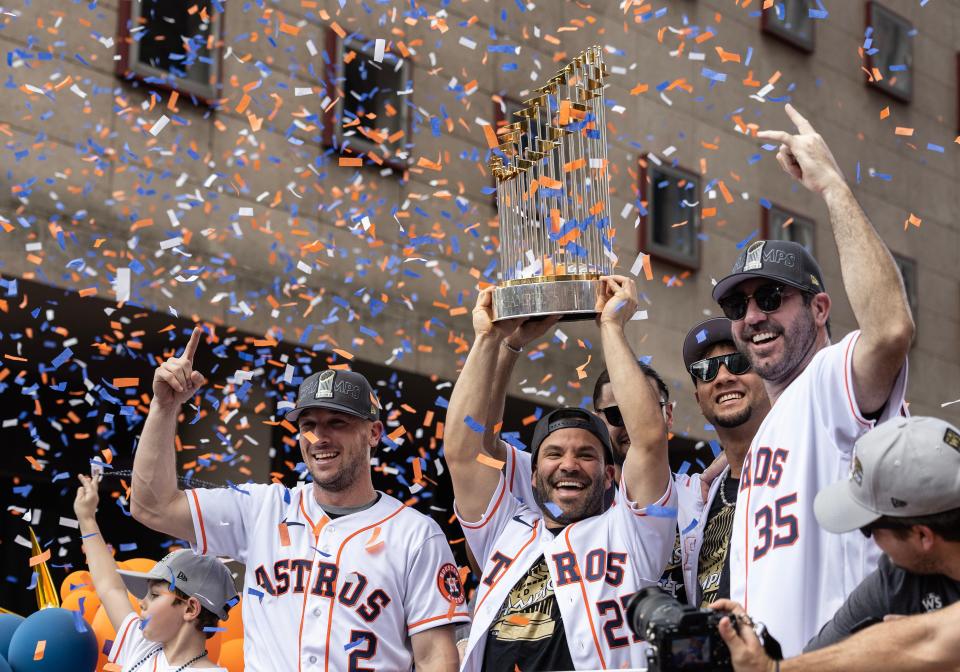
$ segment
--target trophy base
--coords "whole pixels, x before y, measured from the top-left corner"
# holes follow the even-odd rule
[[[561,313],[561,321],[593,320],[597,315],[596,303],[602,289],[598,279],[576,279],[551,281],[499,286],[494,290],[493,301],[494,321],[516,318],[545,317]]]

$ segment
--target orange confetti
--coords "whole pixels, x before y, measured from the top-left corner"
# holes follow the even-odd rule
[[[481,452],[477,455],[476,459],[479,463],[497,470],[501,470],[505,463]]]
[[[882,120],[888,118],[890,114],[890,111],[889,106],[884,108],[880,111],[880,119]]]
[[[138,386],[139,382],[139,378],[114,378],[113,383],[114,387],[122,388],[125,387],[134,387]]]
[[[47,561],[51,558],[51,550],[52,549],[48,548],[40,554],[35,556],[32,556],[29,561],[29,566],[33,567]]]
[[[899,136],[912,136],[914,132],[914,128],[902,127],[896,127],[895,134]]]
[[[904,230],[907,230],[909,225],[919,228],[921,224],[922,220],[911,212],[908,218],[904,224]]]
[[[358,157],[345,157],[341,156],[339,159],[339,166],[344,167],[358,167],[362,166],[362,158]]]
[[[499,141],[494,130],[492,126],[488,124],[483,124],[482,127],[488,146],[491,149],[495,148],[499,145]]]
[[[290,546],[291,542],[290,543],[289,531],[286,522],[281,522],[278,527],[280,540],[280,545],[284,547]]]
[[[33,660],[36,661],[42,660],[44,656],[46,644],[46,640],[39,640],[36,645]]]

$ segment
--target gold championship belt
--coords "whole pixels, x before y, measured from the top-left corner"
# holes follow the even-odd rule
[[[596,315],[595,306],[600,290],[599,276],[611,274],[615,258],[612,247],[604,98],[603,92],[605,71],[601,47],[593,46],[574,58],[514,114],[515,121],[498,132],[500,142],[488,164],[496,178],[499,225],[501,236],[499,281],[494,293],[493,305],[495,320],[522,317],[562,314],[564,320],[591,319]]]

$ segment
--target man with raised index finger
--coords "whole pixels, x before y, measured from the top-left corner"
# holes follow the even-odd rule
[[[817,525],[813,512],[814,497],[819,489],[848,475],[854,441],[877,423],[901,413],[906,379],[906,358],[915,329],[903,285],[892,257],[855,198],[825,142],[808,121],[788,104],[785,109],[798,132],[760,131],[757,137],[781,143],[776,157],[784,171],[825,201],[839,254],[842,280],[859,328],[831,346],[828,322],[831,304],[818,264],[806,249],[795,243],[769,240],[752,242],[736,261],[731,274],[718,281],[712,295],[732,323],[734,342],[764,383],[773,407],[753,439],[742,470],[730,550],[731,597],[767,626],[788,656],[797,654],[867,574],[875,568],[879,550],[861,534],[829,535]]]
[[[206,380],[192,367],[202,330],[196,328],[182,356],[168,358],[155,372],[151,405],[134,461],[132,516],[150,528],[190,542],[197,553],[229,556],[246,564],[243,612],[245,665],[258,671],[390,669],[453,672],[459,662],[453,638],[454,623],[467,621],[465,599],[456,565],[441,529],[434,521],[373,487],[369,462],[382,434],[378,401],[366,377],[354,371],[326,370],[307,376],[299,387],[296,404],[284,417],[298,426],[301,455],[312,480],[289,490],[281,484],[246,484],[234,488],[178,490],[174,444],[180,405],[193,397]]]

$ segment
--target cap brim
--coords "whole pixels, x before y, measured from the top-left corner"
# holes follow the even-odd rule
[[[141,598],[145,597],[148,593],[150,581],[163,580],[163,577],[159,577],[151,572],[140,572],[118,569],[117,571],[128,591],[136,597]]]
[[[820,526],[830,532],[838,534],[849,532],[864,527],[880,518],[881,514],[866,507],[854,499],[849,480],[843,480],[832,484],[819,492],[815,498],[814,505],[815,516]]]
[[[701,322],[690,330],[684,340],[682,352],[685,368],[689,369],[691,364],[702,359],[712,346],[722,342],[733,341],[731,323],[726,317],[715,317]],[[697,340],[702,333],[703,339]]]
[[[762,278],[782,283],[794,287],[803,291],[811,291],[810,288],[794,281],[777,275],[767,273],[747,272],[741,272],[726,276],[715,284],[712,292],[712,296],[715,301],[718,301],[732,291],[737,285],[746,280],[753,278]]]
[[[318,400],[315,402],[311,402],[305,405],[297,407],[290,411],[284,416],[287,421],[292,422],[296,421],[302,411],[312,408],[321,408],[329,410],[341,412],[366,420],[372,420],[369,415],[362,414],[350,407],[328,401]]]

